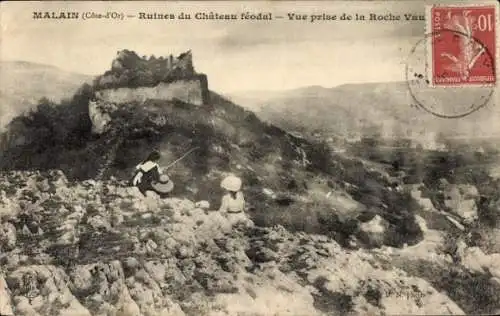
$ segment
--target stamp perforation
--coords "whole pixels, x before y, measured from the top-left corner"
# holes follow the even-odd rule
[[[499,8],[498,3],[482,2],[484,3],[463,3],[459,4],[453,3],[443,3],[427,5],[425,8],[426,21],[425,26],[425,31],[426,37],[431,36],[435,32],[433,28],[433,10],[447,8],[456,9],[465,9],[469,8],[482,9],[492,9],[494,16],[494,40],[493,46],[494,48],[494,54],[489,53],[491,59],[493,64],[493,82],[486,83],[480,82],[469,82],[457,84],[441,84],[435,85],[433,76],[434,74],[434,62],[432,54],[433,49],[431,40],[426,41],[425,54],[425,69],[428,85],[431,88],[439,88],[441,89],[463,87],[494,87],[498,85],[498,76],[500,68],[498,62],[500,60],[499,33]],[[476,38],[472,37],[474,41],[476,41],[483,46],[487,46],[476,39]]]
[[[499,60],[500,51],[498,38],[500,33],[498,7],[490,3],[468,4],[452,4],[442,3],[425,6],[426,21],[425,26],[425,34],[422,39],[417,42],[410,52],[406,66],[406,80],[410,94],[417,107],[431,114],[444,119],[458,119],[469,115],[490,104],[498,86]],[[442,60],[437,60],[443,67],[436,74],[443,76],[445,70],[451,77],[455,76],[465,81],[458,84],[432,85],[433,75],[432,71],[433,61],[431,53],[433,53],[432,40],[439,46],[437,52]],[[494,26],[492,30],[477,31],[479,15],[494,13]],[[484,74],[495,75],[491,83],[473,82]],[[442,23],[433,24],[432,16],[433,10],[441,10]],[[459,61],[451,61],[442,53],[448,54],[453,57],[460,57]],[[470,8],[477,8],[482,9],[472,13],[462,14]],[[449,66],[454,67],[460,66],[465,67],[449,71]],[[475,59],[478,51],[484,53],[479,59]],[[435,40],[438,35],[443,35],[440,42]],[[449,41],[449,49],[447,49],[447,41]],[[470,14],[474,20],[469,20]],[[449,11],[442,8],[451,8]]]

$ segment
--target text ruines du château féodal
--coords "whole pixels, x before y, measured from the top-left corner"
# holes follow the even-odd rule
[[[191,13],[167,14],[138,12],[138,19],[156,19],[205,20],[282,20],[307,22],[336,21],[416,21],[425,20],[425,16],[412,13],[397,14],[391,13],[370,13],[366,14],[354,13],[342,13],[338,14],[320,13],[309,14],[289,12],[284,15],[269,13],[265,13],[261,12],[257,13],[246,12],[238,14],[234,13],[201,12]]]

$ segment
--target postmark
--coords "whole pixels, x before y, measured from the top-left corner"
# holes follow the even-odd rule
[[[496,36],[497,7],[493,5],[476,5],[472,6],[454,5],[435,5],[427,8],[426,16],[427,26],[427,32],[433,35],[427,43],[428,70],[431,86],[463,86],[492,85],[496,84],[495,57],[497,53]]]
[[[415,105],[424,110],[436,116],[443,118],[460,118],[469,115],[490,104],[496,85],[498,50],[496,41],[498,14],[498,9],[494,6],[473,5],[466,6],[434,6],[427,7],[427,31],[424,37],[416,42],[407,59],[405,69],[408,88]],[[464,17],[472,17],[475,22],[462,29],[449,26],[456,24],[463,25]],[[493,32],[488,32],[488,18],[486,14],[492,12],[494,19],[493,24],[494,28]],[[439,19],[432,20],[432,12],[439,13]],[[484,9],[473,13],[466,11]],[[479,16],[483,16],[479,28]],[[482,33],[475,32],[480,28]],[[433,26],[439,23],[440,27]]]
[[[405,73],[408,89],[412,99],[416,106],[436,116],[443,118],[461,118],[471,114],[488,105],[495,91],[495,86],[490,84],[480,84],[462,85],[458,84],[437,86],[432,84],[432,75],[428,70],[429,66],[427,50],[431,41],[445,32],[455,34],[454,31],[443,30],[439,32],[427,34],[415,44],[411,50],[406,62]],[[494,58],[488,50],[486,50],[486,56],[492,61],[489,65],[491,71],[495,74]]]

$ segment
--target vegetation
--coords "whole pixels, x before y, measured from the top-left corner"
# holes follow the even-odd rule
[[[252,215],[257,223],[264,226],[282,225],[292,230],[318,231],[334,236],[341,242],[345,242],[349,235],[358,231],[356,222],[344,223],[327,204],[320,201],[307,203],[293,197],[307,192],[309,183],[323,179],[329,180],[332,186],[341,188],[343,182],[353,183],[358,188],[350,192],[357,200],[370,206],[385,204],[390,205],[385,216],[394,226],[387,241],[391,245],[399,246],[406,242],[410,244],[417,242],[421,236],[411,216],[412,209],[400,209],[405,202],[398,195],[390,194],[377,173],[372,173],[352,160],[333,156],[330,147],[324,142],[309,141],[295,137],[274,126],[259,121],[253,113],[246,111],[215,94],[211,96],[212,106],[193,109],[191,105],[180,102],[172,102],[149,100],[144,104],[132,103],[122,105],[115,111],[111,113],[112,127],[101,136],[92,136],[87,105],[94,95],[92,87],[85,85],[73,99],[57,105],[42,99],[38,108],[25,117],[16,118],[23,126],[21,133],[30,141],[21,146],[12,146],[3,153],[2,169],[62,169],[70,180],[94,178],[107,159],[110,149],[116,144],[116,154],[106,175],[128,180],[132,168],[153,148],[158,148],[164,153],[164,165],[180,156],[191,147],[199,148],[170,171],[171,178],[180,185],[175,187],[173,195],[194,199],[208,199],[216,209],[222,193],[218,184],[221,172],[232,171],[241,174],[246,184],[245,193],[254,211]],[[263,188],[290,193],[275,201],[261,193]],[[390,219],[392,211],[397,216]],[[400,224],[401,218],[406,223]]]
[[[411,275],[429,280],[433,286],[439,291],[443,291],[468,314],[494,314],[500,304],[500,297],[497,295],[500,290],[500,286],[491,281],[491,273],[485,273],[469,272],[455,265],[451,265],[444,267],[437,266],[429,262],[420,261],[409,265],[406,265],[402,268]]]

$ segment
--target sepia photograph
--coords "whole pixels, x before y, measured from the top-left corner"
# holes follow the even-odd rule
[[[0,9],[0,316],[290,316],[397,315],[500,315],[500,113],[498,92],[499,30],[499,3],[493,0],[333,1],[2,1]]]

